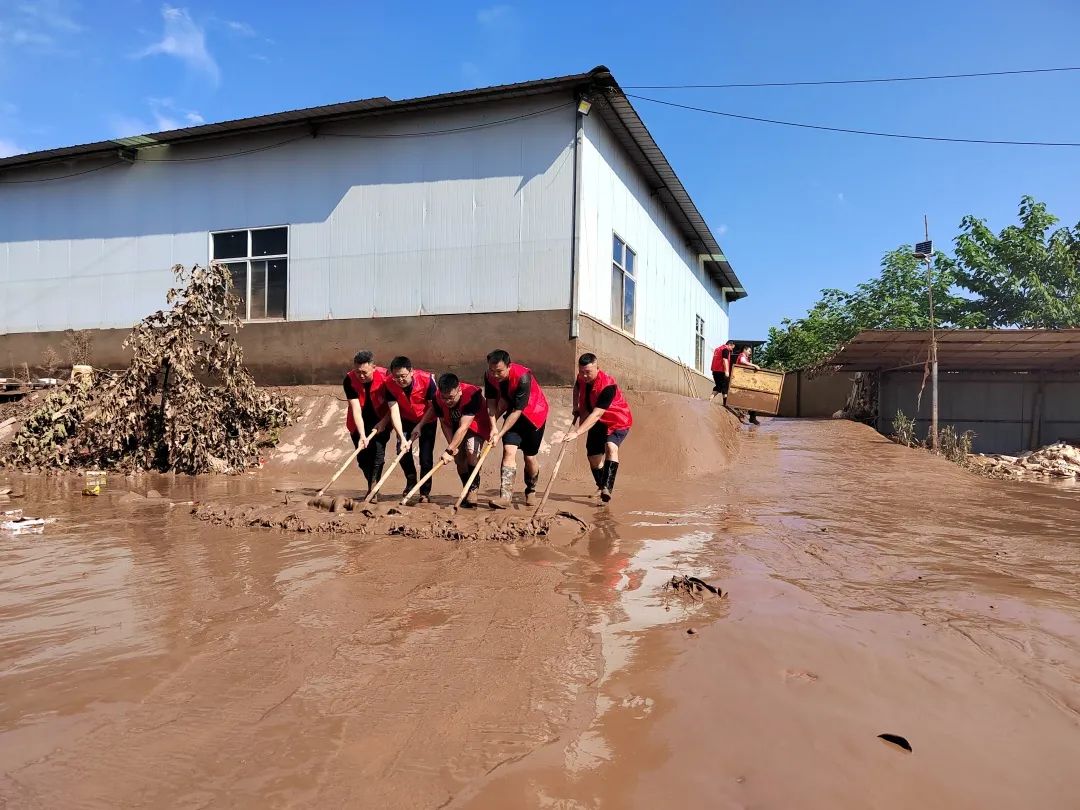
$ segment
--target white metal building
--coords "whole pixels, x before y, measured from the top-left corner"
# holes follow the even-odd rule
[[[0,159],[0,363],[36,362],[46,345],[59,345],[64,329],[94,329],[98,364],[124,363],[119,344],[133,323],[164,304],[173,265],[226,261],[244,298],[248,326],[240,333],[249,363],[265,381],[308,382],[336,379],[357,348],[374,346],[383,359],[400,352],[429,367],[473,369],[491,347],[502,346],[551,377],[568,380],[576,352],[596,349],[635,386],[673,387],[679,360],[705,371],[712,349],[728,336],[728,303],[746,295],[710,230],[610,72],[601,67],[585,74],[403,101],[377,98]]]

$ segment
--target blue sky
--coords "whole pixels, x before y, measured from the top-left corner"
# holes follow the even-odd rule
[[[1075,33],[1080,29],[1080,4],[1072,0],[874,3],[861,1],[640,3],[633,0],[604,7],[558,0],[542,3],[353,3],[179,2],[175,5],[141,0],[0,0],[0,155],[377,95],[399,98],[582,71],[606,63],[623,85],[809,80],[1080,65]],[[999,228],[1013,221],[1021,194],[1042,198],[1064,222],[1080,222],[1080,149],[924,143],[800,130],[726,119],[634,101],[716,234],[751,296],[732,306],[733,333],[756,338],[785,316],[799,316],[826,286],[850,287],[875,273],[882,252],[921,237],[924,212],[940,247],[950,242],[963,215],[974,212]],[[843,127],[971,138],[1080,141],[1080,73],[859,86],[629,92],[743,114]]]

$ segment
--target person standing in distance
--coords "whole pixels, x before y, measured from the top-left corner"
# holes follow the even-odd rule
[[[734,365],[751,368],[758,371],[761,367],[752,361],[752,347],[746,345],[739,353]],[[755,425],[760,425],[756,411],[749,411],[749,423]]]
[[[714,352],[711,366],[714,382],[713,392],[710,400],[715,399],[716,395],[721,395],[723,403],[726,404],[729,387],[733,352],[735,344],[730,338],[726,343],[717,348]]]

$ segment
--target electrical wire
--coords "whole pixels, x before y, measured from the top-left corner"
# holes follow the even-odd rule
[[[412,138],[435,136],[492,127],[527,119],[571,106],[564,102],[554,106],[502,119],[454,128],[417,132],[395,133],[376,135],[368,135],[360,133],[339,133],[319,132],[316,137],[328,137],[374,139]],[[143,166],[164,163],[174,163],[212,161],[253,154],[279,148],[313,136],[306,133],[276,143],[239,151],[206,156],[179,158],[153,158],[133,161],[130,165]],[[124,160],[118,160],[111,163],[74,173],[48,178],[35,178],[23,180],[0,180],[0,184],[21,184],[56,181],[76,177],[128,162]]]
[[[112,167],[124,162],[123,160],[116,160],[114,162],[84,170],[60,176],[47,178],[36,178],[21,180],[0,180],[0,184],[22,184],[44,182],[67,179],[88,174]]]
[[[557,110],[574,106],[564,102],[557,105],[507,118],[460,127],[429,131],[380,134],[342,133],[319,132],[318,137],[357,138],[364,139],[385,139],[423,137],[442,135],[493,127],[545,114]]]
[[[1080,66],[1062,67],[949,74],[834,80],[822,80],[744,83],[659,85],[624,85],[624,89],[715,89],[780,87],[845,85],[924,81],[1037,74],[1080,71]]]
[[[910,140],[957,143],[1024,146],[1055,147],[1080,147],[1080,142],[1059,142],[1002,140],[918,135],[846,128],[780,120],[739,114],[688,105],[627,93],[627,97],[671,107],[735,119],[806,129],[851,134]]]

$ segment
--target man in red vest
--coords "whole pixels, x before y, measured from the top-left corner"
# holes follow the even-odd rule
[[[729,387],[733,352],[735,346],[734,341],[729,340],[714,351],[711,367],[714,380],[713,394],[710,399],[714,399],[717,394],[721,395],[725,404],[727,399]]]
[[[453,373],[445,373],[438,378],[436,398],[429,406],[420,424],[424,424],[438,417],[447,446],[441,459],[447,463],[454,461],[463,486],[467,483],[478,462],[482,447],[492,436],[492,424],[485,403],[484,391],[478,386],[462,382]],[[478,474],[473,480],[463,502],[464,507],[472,508],[477,505],[477,493],[480,487]]]
[[[574,422],[578,425],[564,437],[564,442],[573,442],[583,433],[587,435],[586,446],[589,461],[601,500],[607,503],[611,499],[619,464],[619,448],[628,434],[633,422],[631,411],[615,380],[605,372],[599,369],[596,356],[586,352],[579,359],[579,369],[574,395]]]
[[[347,401],[346,426],[355,447],[362,447],[357,457],[357,463],[367,482],[369,491],[381,476],[384,464],[385,448],[390,436],[388,410],[385,403],[384,385],[387,375],[386,369],[375,365],[373,353],[369,351],[360,351],[354,357],[354,368],[347,373],[343,381],[343,387]],[[369,443],[367,436],[373,429],[377,432]]]
[[[490,501],[493,508],[505,509],[511,505],[513,483],[516,476],[516,455],[519,447],[524,457],[525,505],[534,505],[536,487],[539,477],[538,454],[542,444],[549,408],[544,392],[529,368],[512,362],[509,353],[501,349],[490,352],[487,356],[488,370],[485,376],[485,393],[490,417],[495,428],[491,440],[492,445],[503,440],[503,455],[500,483],[500,496]],[[499,415],[505,416],[501,430],[496,427]]]
[[[752,347],[746,346],[739,352],[734,365],[751,368],[758,371],[761,367],[752,361]],[[749,411],[749,423],[755,425],[760,425],[756,411]]]
[[[420,425],[430,403],[434,401],[436,394],[436,381],[430,372],[414,369],[409,358],[400,355],[392,360],[385,383],[385,401],[388,408],[390,421],[398,438],[398,453],[407,445],[418,444],[422,476],[432,469],[436,430],[434,422]],[[406,477],[406,486],[403,494],[408,493],[417,483],[418,479],[414,460],[411,450],[401,459],[401,467]],[[432,482],[429,478],[420,490],[420,503],[429,500]]]

